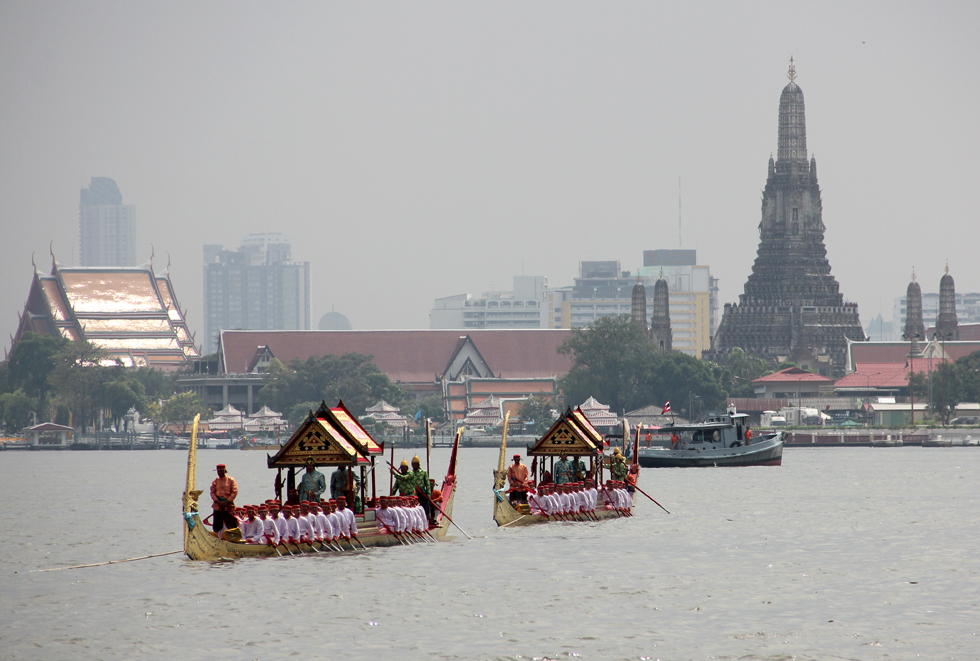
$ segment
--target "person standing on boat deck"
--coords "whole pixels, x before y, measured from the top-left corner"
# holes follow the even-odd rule
[[[622,482],[625,482],[628,470],[625,460],[618,447],[614,449],[610,471],[614,480]]]
[[[398,494],[402,496],[409,496],[415,494],[415,476],[409,472],[408,462],[403,459],[398,472],[392,471],[395,480],[392,489],[392,495]]]
[[[357,492],[360,481],[350,468],[345,466],[340,466],[332,473],[330,483],[331,499],[335,500],[342,496],[346,498],[348,491]]]
[[[240,526],[243,539],[246,543],[253,544],[262,543],[262,539],[264,527],[263,522],[256,518],[256,511],[254,507],[250,506],[246,508],[246,519]]]
[[[210,492],[213,503],[212,527],[215,533],[219,533],[224,527],[229,529],[238,527],[238,519],[234,516],[235,506],[234,501],[238,493],[237,482],[227,473],[226,464],[218,464],[216,468],[218,476],[211,484]]]
[[[521,463],[521,458],[520,454],[513,454],[513,464],[508,469],[507,476],[510,486],[510,490],[509,498],[512,505],[516,503],[527,503],[527,482],[529,474],[526,466]]]
[[[427,472],[421,469],[420,460],[417,454],[412,459],[412,476],[415,489],[411,495],[417,496],[420,504],[428,520],[433,522],[434,516],[430,501],[431,485],[429,476]]]
[[[631,495],[635,493],[639,470],[639,465],[635,463],[630,465],[625,481],[627,492]]]
[[[299,497],[301,501],[306,500],[310,502],[319,502],[321,496],[326,489],[326,481],[324,475],[320,472],[316,470],[316,465],[313,459],[309,458],[306,463],[306,471],[302,477],[299,489]]]
[[[559,461],[554,464],[554,474],[553,478],[556,485],[560,485],[565,484],[571,481],[572,467],[572,463],[568,460],[565,452],[560,452]]]
[[[432,505],[434,510],[433,515],[433,524],[434,522],[436,512],[441,512],[442,510],[443,496],[441,490],[436,487],[436,483],[434,479],[430,479],[431,494],[430,495]]]

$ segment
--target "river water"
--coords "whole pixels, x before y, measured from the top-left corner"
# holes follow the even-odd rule
[[[789,448],[780,467],[643,470],[640,485],[670,511],[670,515],[644,498],[631,519],[497,529],[492,520],[491,472],[498,453],[489,449],[461,449],[454,518],[474,539],[458,536],[445,543],[373,550],[356,554],[254,559],[217,563],[191,562],[179,554],[122,564],[49,572],[34,571],[181,549],[180,493],[185,479],[186,456],[181,451],[0,453],[0,493],[7,516],[0,544],[0,659],[277,659],[281,658],[414,659],[976,659],[980,658],[980,498],[980,448]],[[270,497],[273,472],[265,468],[265,452],[200,451],[198,488],[208,488],[214,463],[225,462],[241,487],[240,504]],[[433,452],[433,475],[444,473],[449,450]]]

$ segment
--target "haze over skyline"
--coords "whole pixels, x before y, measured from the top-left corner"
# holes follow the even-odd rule
[[[947,259],[959,292],[980,291],[975,242],[978,215],[971,194],[979,178],[977,108],[980,104],[979,7],[966,3],[878,3],[653,5],[649,3],[346,4],[174,3],[4,4],[0,11],[0,207],[4,239],[0,246],[0,331],[12,335],[29,290],[32,251],[40,272],[50,271],[49,242],[62,266],[78,264],[78,193],[95,175],[116,179],[125,203],[137,206],[137,263],[154,253],[158,272],[170,257],[173,286],[202,345],[202,249],[208,242],[237,247],[246,233],[282,231],[292,239],[294,260],[312,262],[313,324],[334,306],[358,329],[427,328],[434,298],[510,287],[513,274],[546,275],[551,286],[570,284],[582,260],[620,259],[626,271],[641,266],[643,249],[678,248],[677,185],[683,179],[683,241],[720,280],[720,303],[736,301],[755,258],[767,160],[776,149],[777,107],[791,54],[806,98],[807,145],[818,161],[829,262],[846,300],[857,302],[864,327],[880,312],[889,320],[893,299],[904,294],[913,266],[924,292],[936,291]]]

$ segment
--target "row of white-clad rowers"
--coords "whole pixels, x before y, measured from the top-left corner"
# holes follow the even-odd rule
[[[341,538],[349,541],[353,536],[356,540],[358,531],[353,511],[346,507],[346,499],[341,497],[334,501],[324,501],[320,503],[303,501],[298,505],[284,505],[281,509],[277,501],[271,500],[257,507],[246,506],[246,516],[239,526],[244,542],[252,544],[293,544],[332,541]]]
[[[421,534],[428,530],[428,515],[416,496],[380,496],[379,505],[375,513],[379,526],[379,531],[383,534],[392,533],[398,535],[405,533],[412,533]]]
[[[632,506],[632,498],[626,489],[625,483],[613,480],[607,481],[605,487],[601,486],[597,489],[591,480],[557,485],[550,483],[538,485],[537,491],[528,493],[528,503],[533,514],[549,516],[574,514],[594,511],[598,507],[607,510],[614,510],[624,513],[628,512]],[[602,494],[602,503],[598,502]]]

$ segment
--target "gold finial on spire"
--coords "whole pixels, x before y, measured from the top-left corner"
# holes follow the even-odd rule
[[[915,282],[916,280],[915,272],[914,270],[914,266],[913,266],[911,279],[912,277],[912,282]]]
[[[948,258],[946,261],[945,269],[945,273],[947,274],[949,273]]]
[[[791,55],[789,67],[788,71],[787,76],[791,83],[794,82],[797,76],[793,56]]]
[[[661,279],[663,279],[664,272],[663,271],[663,267],[660,268],[659,277]]]

